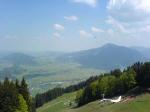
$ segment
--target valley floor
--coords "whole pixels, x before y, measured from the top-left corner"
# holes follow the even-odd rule
[[[66,94],[52,101],[37,109],[37,112],[150,112],[150,94],[145,94],[138,96],[134,99],[126,102],[123,102],[115,104],[103,104],[98,102],[100,101],[95,101],[83,106],[79,108],[74,108],[70,106],[70,102],[74,101],[76,93],[68,93],[70,94]]]

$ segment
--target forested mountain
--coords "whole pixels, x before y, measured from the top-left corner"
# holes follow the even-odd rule
[[[136,50],[126,47],[116,45],[112,44],[107,44],[99,48],[96,48],[88,50],[78,52],[67,54],[62,57],[61,56],[61,60],[66,61],[74,61],[79,63],[84,67],[88,67],[95,68],[104,69],[108,70],[116,68],[123,68],[134,63],[138,61],[145,61],[146,59],[146,57],[142,54]]]

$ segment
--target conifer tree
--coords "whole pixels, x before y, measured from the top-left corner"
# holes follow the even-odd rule
[[[18,95],[19,103],[19,104],[15,112],[28,112],[28,107],[26,102],[21,94]]]
[[[0,93],[0,112],[15,112],[16,108],[17,108],[19,103],[18,100],[18,93],[16,89],[15,85],[12,81],[10,82],[8,78],[5,78],[4,82],[5,83],[1,84]]]
[[[28,91],[28,86],[25,80],[25,78],[23,78],[21,82],[20,89],[19,88],[19,93],[22,94],[22,95],[26,102],[28,106],[28,112],[31,112],[31,100],[29,90]]]

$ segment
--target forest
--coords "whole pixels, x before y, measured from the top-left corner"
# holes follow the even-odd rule
[[[146,89],[150,87],[150,62],[142,63],[138,62],[133,65],[122,71],[118,69],[114,70],[109,73],[106,73],[99,76],[98,80],[95,81],[88,85],[83,89],[79,90],[77,94],[76,101],[78,104],[78,106],[81,106],[95,100],[100,99],[104,96],[108,98],[110,98],[121,95],[125,95],[126,94],[130,91],[135,88],[139,88],[138,89],[137,91],[132,93],[132,95],[136,95],[141,93],[148,90]]]
[[[3,82],[0,82],[0,112],[36,112],[35,103],[34,105],[34,100],[30,95],[28,88],[28,86],[25,79],[23,78],[21,82],[17,81],[19,80],[14,81],[10,80],[7,78],[5,78]]]

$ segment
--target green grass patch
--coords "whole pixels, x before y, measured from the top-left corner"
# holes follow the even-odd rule
[[[66,94],[48,103],[44,105],[40,108],[37,109],[37,112],[63,112],[69,110],[67,109],[71,107],[69,107],[69,102],[74,101],[76,94],[77,93],[72,93],[70,94]]]
[[[98,102],[100,101],[95,101],[81,107],[77,108],[73,108],[68,105],[69,106],[65,106],[64,103],[68,101],[68,100],[73,101],[75,97],[75,93],[69,93],[71,94],[66,94],[48,103],[41,107],[42,108],[37,109],[37,112],[150,112],[150,94],[143,94],[139,96],[138,95],[135,99],[125,102],[124,102],[113,104],[103,104]]]

